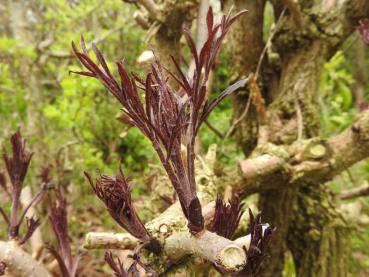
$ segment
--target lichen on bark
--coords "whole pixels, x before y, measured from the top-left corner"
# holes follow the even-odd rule
[[[349,225],[335,207],[332,196],[323,184],[316,186],[309,184],[304,184],[297,193],[297,197],[293,209],[287,242],[294,258],[297,276],[338,276],[347,276],[348,271],[349,239]]]

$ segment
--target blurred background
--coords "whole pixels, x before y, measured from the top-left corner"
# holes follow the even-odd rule
[[[137,204],[145,209],[138,208],[145,220],[151,219],[153,212],[143,203],[144,195],[150,193],[150,186],[160,170],[149,141],[134,128],[129,125],[119,111],[120,107],[116,100],[108,94],[97,80],[90,78],[83,78],[69,73],[70,70],[81,70],[79,65],[71,50],[71,41],[78,43],[82,34],[87,42],[95,42],[113,67],[113,62],[124,59],[129,70],[142,74],[144,69],[139,58],[150,49],[148,34],[133,18],[135,6],[116,0],[52,0],[24,1],[0,0],[0,144],[8,147],[8,138],[19,126],[29,148],[34,154],[25,183],[34,191],[40,186],[38,176],[41,167],[50,167],[53,183],[62,185],[68,203],[70,235],[75,252],[88,231],[121,231],[108,215],[103,205],[92,192],[83,175],[83,171],[94,172],[99,171],[110,174],[115,173],[121,163],[125,172],[134,180],[133,197]],[[320,83],[321,133],[326,137],[341,131],[352,123],[358,110],[367,108],[367,96],[364,92],[369,90],[368,70],[369,62],[369,53],[354,33],[324,67]],[[200,141],[202,151],[206,152],[211,144],[217,144],[217,167],[220,172],[245,157],[237,146],[231,134],[226,136],[231,124],[232,104],[227,98],[212,114],[201,130]],[[362,217],[357,225],[359,232],[351,232],[352,252],[350,256],[350,272],[355,276],[369,276],[369,217]],[[369,177],[369,163],[364,161],[345,171],[329,184],[334,191],[366,184]],[[221,53],[214,74],[212,93],[217,93],[228,86],[231,78],[229,58],[232,54],[226,46]],[[106,267],[102,262],[102,252],[96,251],[84,256],[85,270],[80,276],[101,276]],[[265,10],[265,39],[269,34],[271,25],[274,20],[272,8],[267,6]],[[50,227],[47,222],[41,224],[42,241],[52,243],[54,238],[48,231]],[[285,267],[285,276],[295,276],[292,260]],[[4,194],[0,194],[0,201],[8,211],[10,204]],[[365,209],[369,209],[369,197],[360,199]],[[48,214],[47,208],[40,206],[38,212],[44,216]],[[0,239],[6,239],[6,229],[0,227]],[[183,59],[188,61],[189,51],[183,48]],[[216,12],[220,10],[220,4],[211,0]]]

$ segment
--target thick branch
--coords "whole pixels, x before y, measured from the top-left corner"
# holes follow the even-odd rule
[[[193,236],[187,231],[174,233],[165,239],[164,246],[164,254],[172,260],[178,260],[186,255],[194,254],[196,256],[212,262],[229,271],[237,271],[243,267],[246,261],[246,255],[243,249],[244,246],[248,248],[250,244],[250,235],[232,241],[208,231],[205,231],[197,236]],[[86,239],[84,247],[88,249],[131,249],[138,243],[137,239],[128,234],[97,233],[91,232],[86,235]],[[165,234],[168,230],[168,226],[162,226],[161,231]]]
[[[141,242],[131,235],[127,233],[117,233],[95,232],[88,232],[85,237],[85,241],[83,247],[86,249],[133,249]]]
[[[19,247],[15,241],[3,242],[5,241],[0,241],[0,261],[6,265],[6,272],[9,273],[9,276],[24,277],[51,277],[50,273],[41,265],[28,254]]]
[[[369,111],[367,110],[360,114],[357,121],[350,127],[337,136],[331,138],[328,142],[333,151],[333,157],[336,159],[333,170],[330,173],[331,177],[337,174],[347,168],[369,156]]]
[[[214,233],[205,230],[201,233],[195,236],[190,234],[187,228],[185,219],[180,210],[180,206],[177,202],[169,208],[157,218],[152,221],[147,223],[146,227],[153,236],[160,242],[163,247],[163,261],[160,266],[166,265],[166,261],[168,257],[172,260],[177,260],[186,255],[194,254],[196,256],[217,264],[224,269],[231,271],[239,271],[244,267],[246,260],[246,255],[243,246],[249,247],[250,241],[250,236],[241,239],[239,243],[229,240]],[[138,242],[138,240],[127,234],[97,233],[87,233],[84,247],[88,249],[132,249]],[[209,220],[214,211],[214,203],[210,203],[203,208],[204,218]]]
[[[326,140],[318,138],[297,141],[289,146],[282,146],[268,145],[256,150],[251,158],[240,162],[239,169],[240,178],[238,182],[238,186],[242,186],[243,192],[247,195],[273,188],[273,190],[286,185],[306,182],[317,184],[328,181],[341,172],[346,169],[369,156],[369,111],[365,111],[359,115],[357,121],[351,126],[341,133]],[[272,178],[273,182],[269,182]]]
[[[229,240],[214,233],[205,230],[205,231],[197,236],[193,236],[187,231],[179,233],[175,233],[166,239],[164,247],[164,252],[172,259],[176,260],[186,255],[191,254],[216,264],[227,271],[238,271],[244,267],[246,260],[246,256],[245,252],[241,246]]]

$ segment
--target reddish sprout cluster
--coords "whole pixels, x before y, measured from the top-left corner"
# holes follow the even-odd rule
[[[251,238],[249,248],[244,248],[247,258],[245,268],[239,272],[230,274],[233,277],[247,277],[258,276],[262,262],[264,261],[267,256],[267,250],[274,230],[268,225],[262,223],[260,214],[255,217],[249,208],[249,215],[250,219],[249,228]],[[208,227],[208,230],[228,239],[232,239],[240,222],[240,220],[243,214],[243,206],[237,193],[235,194],[229,203],[223,200],[219,195],[216,200],[215,212],[212,220]],[[223,275],[228,274],[222,269],[215,265],[214,264],[215,269]]]
[[[33,198],[28,205],[25,207],[19,216],[19,210],[21,206],[20,199],[21,193],[24,186],[24,182],[31,159],[33,154],[26,151],[26,145],[25,141],[22,137],[19,129],[10,137],[11,150],[11,156],[3,147],[3,158],[10,181],[11,185],[10,190],[6,183],[6,179],[4,174],[0,173],[0,186],[10,198],[12,204],[9,217],[0,206],[0,213],[8,226],[8,234],[10,239],[17,240],[20,245],[24,244],[29,239],[40,224],[40,220],[33,218],[26,218],[26,232],[21,238],[19,235],[20,227],[24,220],[29,209],[39,203],[47,190],[51,188],[51,183],[41,185],[41,189]]]
[[[128,277],[129,275],[126,271],[123,266],[123,264],[119,258],[117,258],[117,261],[115,261],[112,253],[110,252],[106,252],[104,258],[105,262],[106,261],[113,271],[113,273],[112,277]]]
[[[3,157],[10,180],[13,187],[13,194],[14,192],[19,199],[22,187],[33,153],[28,153],[25,149],[26,144],[24,139],[23,139],[19,130],[14,134],[10,137],[12,157],[9,156],[5,149],[3,149]]]
[[[241,204],[240,198],[236,195],[234,195],[229,203],[224,201],[221,196],[218,196],[216,200],[215,211],[213,218],[209,227],[208,225],[208,230],[228,239],[232,239],[233,236],[239,224],[241,217],[243,213],[242,210],[243,204]]]
[[[204,227],[204,220],[202,216],[201,206],[196,192],[195,169],[195,138],[201,125],[213,109],[229,94],[242,87],[247,83],[246,78],[232,85],[210,102],[207,98],[206,83],[225,35],[234,21],[247,11],[243,10],[232,17],[229,13],[221,18],[220,23],[214,25],[214,15],[210,7],[207,18],[208,37],[202,48],[198,51],[188,29],[184,28],[184,34],[195,62],[195,69],[193,75],[188,77],[184,74],[179,63],[172,57],[173,62],[178,72],[172,72],[162,65],[158,55],[154,52],[155,61],[151,65],[151,69],[144,80],[135,74],[128,74],[122,62],[116,62],[120,79],[118,82],[111,72],[102,54],[93,43],[92,48],[100,64],[96,64],[89,55],[83,37],[81,40],[82,52],[78,51],[73,42],[72,46],[76,56],[88,71],[72,72],[85,76],[97,78],[122,105],[123,111],[151,142],[177,193],[183,211],[188,221],[188,227],[192,233],[200,232]],[[171,76],[180,87],[177,91],[171,87],[168,81]],[[182,144],[186,149],[186,155],[182,155]],[[138,229],[133,226],[129,229]],[[140,91],[143,91],[143,98]]]
[[[68,216],[67,211],[66,200],[62,194],[59,186],[55,191],[55,200],[50,202],[49,205],[50,214],[49,218],[55,235],[57,239],[58,249],[53,246],[49,245],[47,248],[54,257],[58,263],[62,276],[63,277],[72,277],[76,276],[76,274],[80,256],[78,255],[73,259],[70,240],[69,236],[68,225]],[[49,179],[48,175],[48,171],[43,171],[45,179]]]
[[[245,268],[241,271],[232,276],[237,277],[258,276],[261,266],[261,265],[266,258],[268,249],[271,239],[272,235],[276,228],[270,228],[268,224],[263,224],[261,218],[261,214],[259,214],[255,217],[249,208],[249,216],[250,218],[249,229],[251,237],[249,249],[245,249],[247,259]]]

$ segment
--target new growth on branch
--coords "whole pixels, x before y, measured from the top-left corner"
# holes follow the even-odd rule
[[[77,74],[98,79],[106,88],[122,105],[122,110],[136,127],[150,140],[177,194],[181,209],[187,221],[188,231],[174,234],[164,239],[149,232],[138,216],[131,199],[131,187],[121,170],[116,176],[102,175],[95,180],[86,172],[85,174],[97,196],[104,202],[110,214],[120,226],[143,243],[136,248],[134,256],[135,262],[127,272],[135,272],[137,264],[154,274],[152,269],[140,260],[140,250],[145,249],[158,255],[168,252],[168,242],[182,241],[184,245],[177,245],[182,255],[193,254],[209,261],[221,272],[232,272],[236,275],[245,276],[246,272],[256,273],[265,255],[266,246],[272,232],[270,227],[262,228],[260,216],[255,221],[250,211],[251,223],[251,241],[247,248],[230,240],[240,221],[241,207],[239,197],[235,194],[230,203],[225,203],[220,196],[217,200],[214,216],[211,222],[206,224],[202,213],[201,196],[197,194],[195,176],[195,140],[201,126],[211,112],[225,97],[248,83],[248,79],[243,79],[231,85],[212,100],[208,99],[206,84],[225,36],[234,21],[248,11],[243,10],[232,16],[230,11],[227,15],[223,15],[219,23],[215,23],[212,9],[210,7],[206,17],[208,36],[201,50],[196,48],[189,29],[185,27],[183,32],[195,64],[192,76],[186,76],[179,62],[171,56],[176,72],[170,70],[160,62],[160,58],[153,48],[154,60],[150,67],[150,71],[144,79],[134,73],[128,74],[123,62],[116,62],[119,78],[115,78],[99,49],[92,43],[92,48],[99,63],[94,62],[90,56],[82,36],[80,52],[72,42],[73,49],[76,56],[87,71],[71,71]],[[120,261],[116,264],[111,254],[106,254],[106,259],[118,276],[126,276],[121,272],[123,267]],[[172,79],[177,88],[169,83]]]

